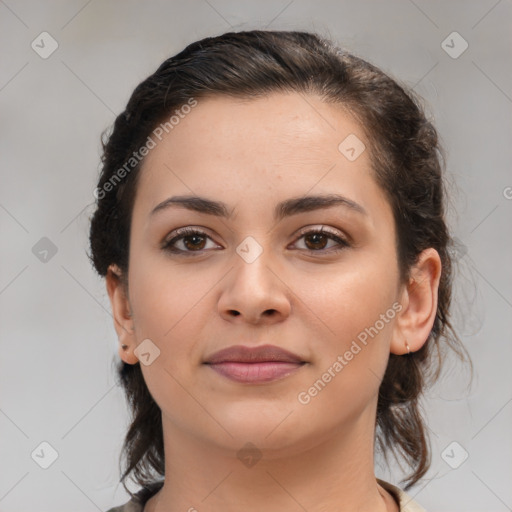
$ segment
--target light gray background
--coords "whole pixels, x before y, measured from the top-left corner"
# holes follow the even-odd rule
[[[104,284],[94,273],[86,256],[88,223],[99,166],[100,134],[124,107],[133,88],[163,61],[194,40],[232,30],[260,28],[314,30],[333,39],[410,85],[425,98],[446,147],[448,169],[454,185],[449,221],[459,241],[458,250],[457,324],[477,370],[472,388],[467,389],[467,376],[455,362],[449,364],[444,380],[427,394],[425,408],[431,430],[433,461],[429,474],[410,492],[429,511],[512,511],[512,391],[511,362],[512,272],[510,267],[512,195],[511,155],[512,81],[510,33],[512,17],[511,0],[454,1],[396,0],[392,1],[286,0],[272,2],[221,0],[172,1],[28,1],[0,0],[1,185],[0,190],[1,260],[0,281],[0,511],[102,511],[129,499],[118,482],[118,456],[128,419],[124,396],[114,384],[112,361],[117,357],[117,343]],[[43,30],[49,32],[60,46],[45,60],[30,47]],[[58,453],[58,459],[45,471],[30,456],[46,440]],[[440,44],[456,30],[470,46],[459,58],[450,57]],[[58,250],[44,263],[31,250],[42,237],[48,237]],[[465,450],[470,456],[457,470],[450,467],[441,454],[454,440],[462,447],[446,453],[454,460]],[[396,483],[401,473],[393,467],[390,474],[379,468],[380,475]],[[461,39],[450,45],[460,49]]]

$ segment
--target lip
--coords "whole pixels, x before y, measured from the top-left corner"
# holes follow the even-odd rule
[[[305,362],[297,355],[274,345],[263,345],[252,347],[241,345],[235,345],[216,352],[207,358],[206,364],[215,364],[227,362],[249,363],[272,362],[301,363]]]
[[[256,347],[249,347],[241,345],[235,345],[219,351],[210,356],[204,363],[223,376],[235,381],[248,383],[269,382],[282,379],[300,369],[306,362],[297,355],[274,345],[264,345]]]

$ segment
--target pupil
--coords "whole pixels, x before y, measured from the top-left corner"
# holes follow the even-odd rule
[[[309,238],[311,240],[312,238],[313,242],[314,248],[323,248],[325,245],[325,243],[321,243],[326,241],[326,236],[320,233],[315,233],[310,235],[309,236],[306,240]],[[317,247],[317,243],[321,245],[321,247]]]
[[[188,236],[185,240],[185,244],[190,250],[190,248],[201,249],[204,244],[204,239],[202,236],[196,235],[190,235],[192,236]],[[190,242],[190,240],[194,240],[194,242],[192,242],[192,247],[190,247],[188,242]],[[201,242],[202,240],[203,244],[201,246]],[[196,242],[200,241],[199,242],[199,243]]]

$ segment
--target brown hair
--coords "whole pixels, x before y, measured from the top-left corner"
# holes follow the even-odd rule
[[[376,422],[377,447],[385,454],[388,449],[399,459],[404,459],[412,471],[405,481],[408,489],[425,474],[430,465],[430,450],[419,402],[424,386],[438,378],[445,348],[452,348],[460,357],[469,359],[452,328],[449,318],[452,273],[448,230],[445,221],[443,169],[444,161],[435,128],[427,119],[418,97],[411,91],[368,62],[337,47],[331,42],[313,33],[293,31],[254,31],[228,33],[194,42],[179,53],[163,62],[155,72],[136,87],[124,111],[116,119],[110,135],[103,138],[102,170],[97,189],[97,205],[90,227],[91,260],[99,275],[106,276],[109,264],[117,264],[125,277],[128,269],[131,215],[138,173],[143,159],[127,169],[126,164],[143,145],[156,127],[193,98],[222,95],[249,99],[280,91],[319,94],[324,102],[340,104],[357,118],[372,144],[370,150],[375,179],[385,192],[392,208],[396,225],[398,261],[402,279],[406,281],[410,269],[423,249],[434,248],[439,253],[442,264],[437,313],[429,338],[420,350],[405,356],[391,355],[379,392]],[[121,479],[126,490],[125,480],[130,473],[141,486],[151,485],[155,475],[164,476],[164,453],[161,411],[149,392],[138,364],[130,365],[120,361],[117,371],[132,411],[132,422],[126,435],[123,447],[126,463]],[[113,183],[116,173],[124,178],[117,183]]]

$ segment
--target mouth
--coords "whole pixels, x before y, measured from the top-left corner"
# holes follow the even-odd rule
[[[236,345],[212,354],[204,363],[219,374],[231,380],[246,383],[264,383],[282,379],[294,373],[307,363],[297,355],[273,345],[265,345],[257,347],[249,347],[241,345]]]

